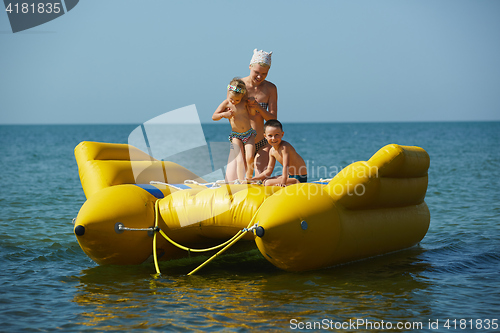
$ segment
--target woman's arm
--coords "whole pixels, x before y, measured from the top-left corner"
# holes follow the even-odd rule
[[[263,117],[266,121],[272,119],[277,119],[277,108],[278,110],[277,101],[278,98],[277,93],[277,87],[273,84],[271,82],[271,90],[269,99],[268,104],[268,109],[269,111],[264,110],[266,114],[262,114]]]
[[[252,102],[249,100],[247,100],[246,103],[247,110],[251,117],[255,116],[256,112],[256,111],[255,107],[252,106]]]

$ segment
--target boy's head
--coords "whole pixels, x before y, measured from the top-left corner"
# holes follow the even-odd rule
[[[268,121],[264,124],[264,132],[266,131],[267,127],[272,127],[279,128],[280,131],[283,131],[282,125],[279,121],[275,119],[272,119]]]
[[[233,78],[227,88],[228,91],[227,96],[229,101],[233,104],[239,104],[244,97],[246,93],[246,86],[244,82],[240,79],[238,78]]]
[[[264,126],[264,133],[267,140],[271,146],[279,145],[281,143],[284,133],[282,126],[282,124],[277,120],[274,119],[267,121]]]

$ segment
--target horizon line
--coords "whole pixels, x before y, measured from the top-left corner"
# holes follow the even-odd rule
[[[481,123],[500,122],[500,118],[499,120],[419,120],[397,121],[328,121],[324,122],[318,121],[307,121],[303,122],[293,121],[279,121],[285,124],[370,124],[393,123],[395,124],[400,123],[410,124],[408,123]],[[0,123],[0,126],[20,126],[55,125],[62,126],[69,125],[67,126],[76,125],[122,125],[139,126],[144,123],[109,123],[104,123]],[[222,126],[228,124],[217,122],[199,122],[203,125],[218,125]],[[198,125],[191,123],[172,123],[172,125]]]

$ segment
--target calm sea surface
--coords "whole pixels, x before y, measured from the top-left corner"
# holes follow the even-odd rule
[[[428,233],[419,246],[392,254],[333,268],[301,273],[284,272],[269,264],[256,250],[243,254],[223,255],[194,276],[185,275],[203,260],[198,258],[161,264],[162,275],[157,277],[152,263],[135,266],[98,266],[83,253],[76,240],[72,223],[85,199],[72,149],[82,140],[125,143],[134,125],[16,126],[0,126],[0,332],[60,331],[65,332],[108,331],[141,332],[158,331],[203,332],[288,331],[312,328],[346,332],[405,331],[460,332],[469,331],[500,332],[500,123],[390,123],[368,124],[285,124],[285,139],[292,143],[308,163],[311,178],[327,177],[354,161],[366,160],[384,145],[394,143],[424,147],[430,155],[429,185],[426,200],[431,213],[431,224]],[[226,141],[229,126],[211,124],[202,126],[208,142]],[[363,319],[368,326],[352,326]]]

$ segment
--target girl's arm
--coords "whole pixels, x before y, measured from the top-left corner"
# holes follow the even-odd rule
[[[233,115],[233,111],[229,110],[226,110],[228,106],[228,104],[227,100],[224,100],[218,107],[211,118],[215,121],[221,120],[223,118],[229,118]]]

